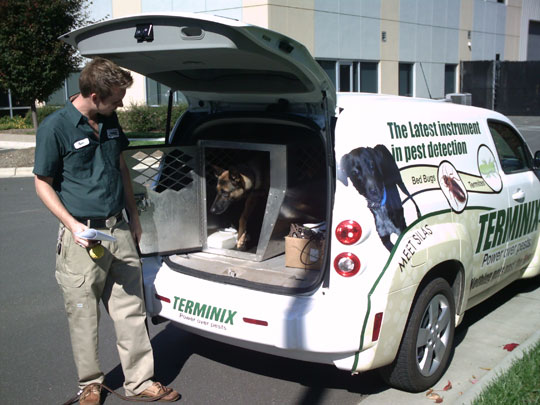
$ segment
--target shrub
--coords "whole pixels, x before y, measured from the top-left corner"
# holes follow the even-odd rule
[[[118,115],[120,123],[124,131],[137,132],[148,132],[159,131],[163,132],[165,130],[167,113],[167,106],[152,107],[143,105],[137,105],[131,104],[126,110],[118,111]],[[172,115],[171,126],[185,110],[186,106],[175,106],[172,111]]]
[[[0,118],[0,130],[16,129],[20,129],[31,128],[31,124],[30,126],[28,125],[23,117],[15,115],[12,119],[10,116],[5,116]]]
[[[38,106],[37,111],[38,125],[49,115],[55,111],[63,107],[62,106],[46,105],[45,106],[39,107]],[[33,124],[32,121],[31,110],[29,110],[26,114],[24,118],[25,121],[28,126],[28,128],[32,128]]]
[[[163,133],[166,125],[167,110],[167,106],[152,107],[144,105],[130,105],[127,109],[117,112],[121,126],[127,132],[141,132],[145,133],[158,131]],[[32,122],[31,111],[28,111],[24,117],[16,116],[12,119],[8,116],[0,118],[0,130],[15,129],[32,128]],[[37,109],[38,121],[39,125],[48,115],[63,107],[60,106],[46,105]],[[185,105],[173,107],[171,115],[171,125],[173,125],[186,109]]]

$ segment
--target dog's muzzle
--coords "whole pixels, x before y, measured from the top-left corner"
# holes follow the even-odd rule
[[[386,204],[387,196],[386,192],[386,188],[384,188],[383,191],[383,195],[380,202],[376,202],[370,201],[368,203],[368,208],[373,209],[381,208],[382,207]]]
[[[219,215],[226,211],[229,206],[231,202],[230,200],[225,200],[222,196],[218,194],[215,199],[210,209],[210,213],[215,215]]]

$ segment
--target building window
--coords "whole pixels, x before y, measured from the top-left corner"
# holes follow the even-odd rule
[[[374,62],[360,62],[360,91],[363,92],[374,93],[378,93],[378,63]]]
[[[336,87],[337,89],[336,82],[336,61],[324,60],[320,60],[318,61],[317,61],[322,68],[326,73],[332,82],[335,88]]]
[[[150,78],[146,78],[146,96],[147,94],[146,104],[149,106],[155,106],[168,105],[169,95],[170,88]],[[183,94],[179,91],[173,91],[173,106],[183,105],[187,105],[187,100]]]
[[[540,22],[531,20],[529,22],[528,36],[527,55],[527,61],[540,61]]]
[[[50,105],[54,105],[63,106],[66,102],[70,96],[79,93],[79,86],[78,81],[80,76],[80,72],[74,72],[65,79],[63,84],[61,88],[56,91],[46,100],[46,104]]]
[[[398,76],[399,83],[399,96],[406,96],[413,97],[413,64],[407,63],[399,63],[399,78]]]
[[[336,88],[338,92],[361,92],[378,93],[379,84],[378,75],[378,62],[341,61],[319,60],[318,63],[328,75]]]
[[[168,93],[170,88],[156,81],[146,77],[146,99],[147,105],[151,106],[168,105]]]
[[[339,62],[339,76],[338,87],[337,91],[344,92],[349,92],[353,91],[352,85],[353,83],[353,74],[352,63],[347,63]]]
[[[444,92],[445,96],[447,94],[455,93],[456,91],[456,65],[448,64],[446,65],[445,66],[445,73]]]

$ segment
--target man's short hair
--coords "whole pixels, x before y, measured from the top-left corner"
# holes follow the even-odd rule
[[[131,74],[111,61],[100,57],[96,57],[85,66],[81,73],[79,80],[79,87],[82,97],[89,97],[92,93],[96,93],[102,100],[110,96],[113,88],[117,88],[126,89],[132,85],[133,81]]]

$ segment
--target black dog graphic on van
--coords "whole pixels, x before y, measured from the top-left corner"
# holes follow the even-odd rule
[[[419,208],[403,182],[398,168],[392,155],[384,145],[378,145],[373,148],[367,147],[356,148],[341,158],[338,174],[338,179],[348,186],[348,177],[358,192],[367,199],[368,205],[374,217],[377,231],[385,247],[391,252],[394,245],[389,238],[392,233],[399,235],[406,227],[402,204],[397,187],[412,200],[415,206],[418,217],[421,216]]]

